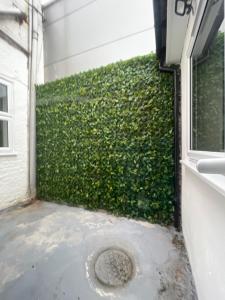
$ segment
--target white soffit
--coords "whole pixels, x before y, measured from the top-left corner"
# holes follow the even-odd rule
[[[45,8],[49,6],[55,2],[59,1],[57,0],[41,0],[42,7]]]
[[[175,14],[175,0],[168,0],[167,5],[167,25],[166,46],[166,63],[167,65],[180,63],[186,33],[188,22],[188,18],[190,17],[186,15],[182,17]]]

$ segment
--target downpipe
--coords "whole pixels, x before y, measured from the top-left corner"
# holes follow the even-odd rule
[[[29,65],[29,95],[28,100],[29,98],[28,117],[28,194],[31,199],[36,197],[36,115],[35,111],[36,105],[36,99],[35,90],[36,76],[37,60],[36,62],[37,52],[38,34],[37,30],[38,26],[38,17],[37,13],[34,8],[36,4],[36,0],[29,0],[29,46],[30,50]]]
[[[173,73],[174,79],[174,102],[173,106],[174,120],[174,150],[173,154],[174,162],[174,203],[175,207],[174,216],[174,225],[179,232],[181,229],[181,167],[180,163],[181,155],[181,145],[180,147],[181,140],[180,117],[180,82],[179,67],[167,67],[160,65],[158,69],[162,72]]]

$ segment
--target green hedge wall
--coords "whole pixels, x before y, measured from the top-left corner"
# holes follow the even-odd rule
[[[104,209],[116,214],[138,218],[143,218],[153,222],[168,224],[172,222],[174,207],[173,200],[174,196],[173,183],[174,179],[173,166],[173,79],[170,74],[160,73],[155,55],[139,57],[123,62],[117,63],[52,82],[37,87],[37,183],[38,197],[42,199],[79,206],[80,205],[92,209]]]

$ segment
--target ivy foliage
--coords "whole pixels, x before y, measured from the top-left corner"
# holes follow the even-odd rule
[[[168,224],[172,223],[174,206],[173,200],[174,196],[173,184],[174,180],[173,165],[173,79],[170,74],[160,73],[158,69],[158,62],[154,54],[139,57],[123,62],[113,64],[42,85],[37,87],[36,91],[37,97],[37,183],[38,197],[42,199],[79,206],[83,206],[90,209],[104,209],[115,214],[144,219],[154,222]]]

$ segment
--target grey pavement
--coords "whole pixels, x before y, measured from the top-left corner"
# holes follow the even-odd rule
[[[182,243],[182,237],[172,228],[166,228],[146,222],[132,220],[113,216],[103,212],[91,212],[84,209],[38,201],[31,205],[6,211],[0,213],[0,300],[51,300],[55,299],[80,300],[112,299],[125,300],[187,300],[196,299],[190,270],[185,250]],[[132,275],[124,285],[116,287],[108,286],[100,282],[96,276],[95,269],[95,262],[99,254],[111,248],[123,251],[131,259],[133,266]],[[117,266],[114,265],[113,273],[117,274]],[[119,274],[124,271],[120,269]]]

